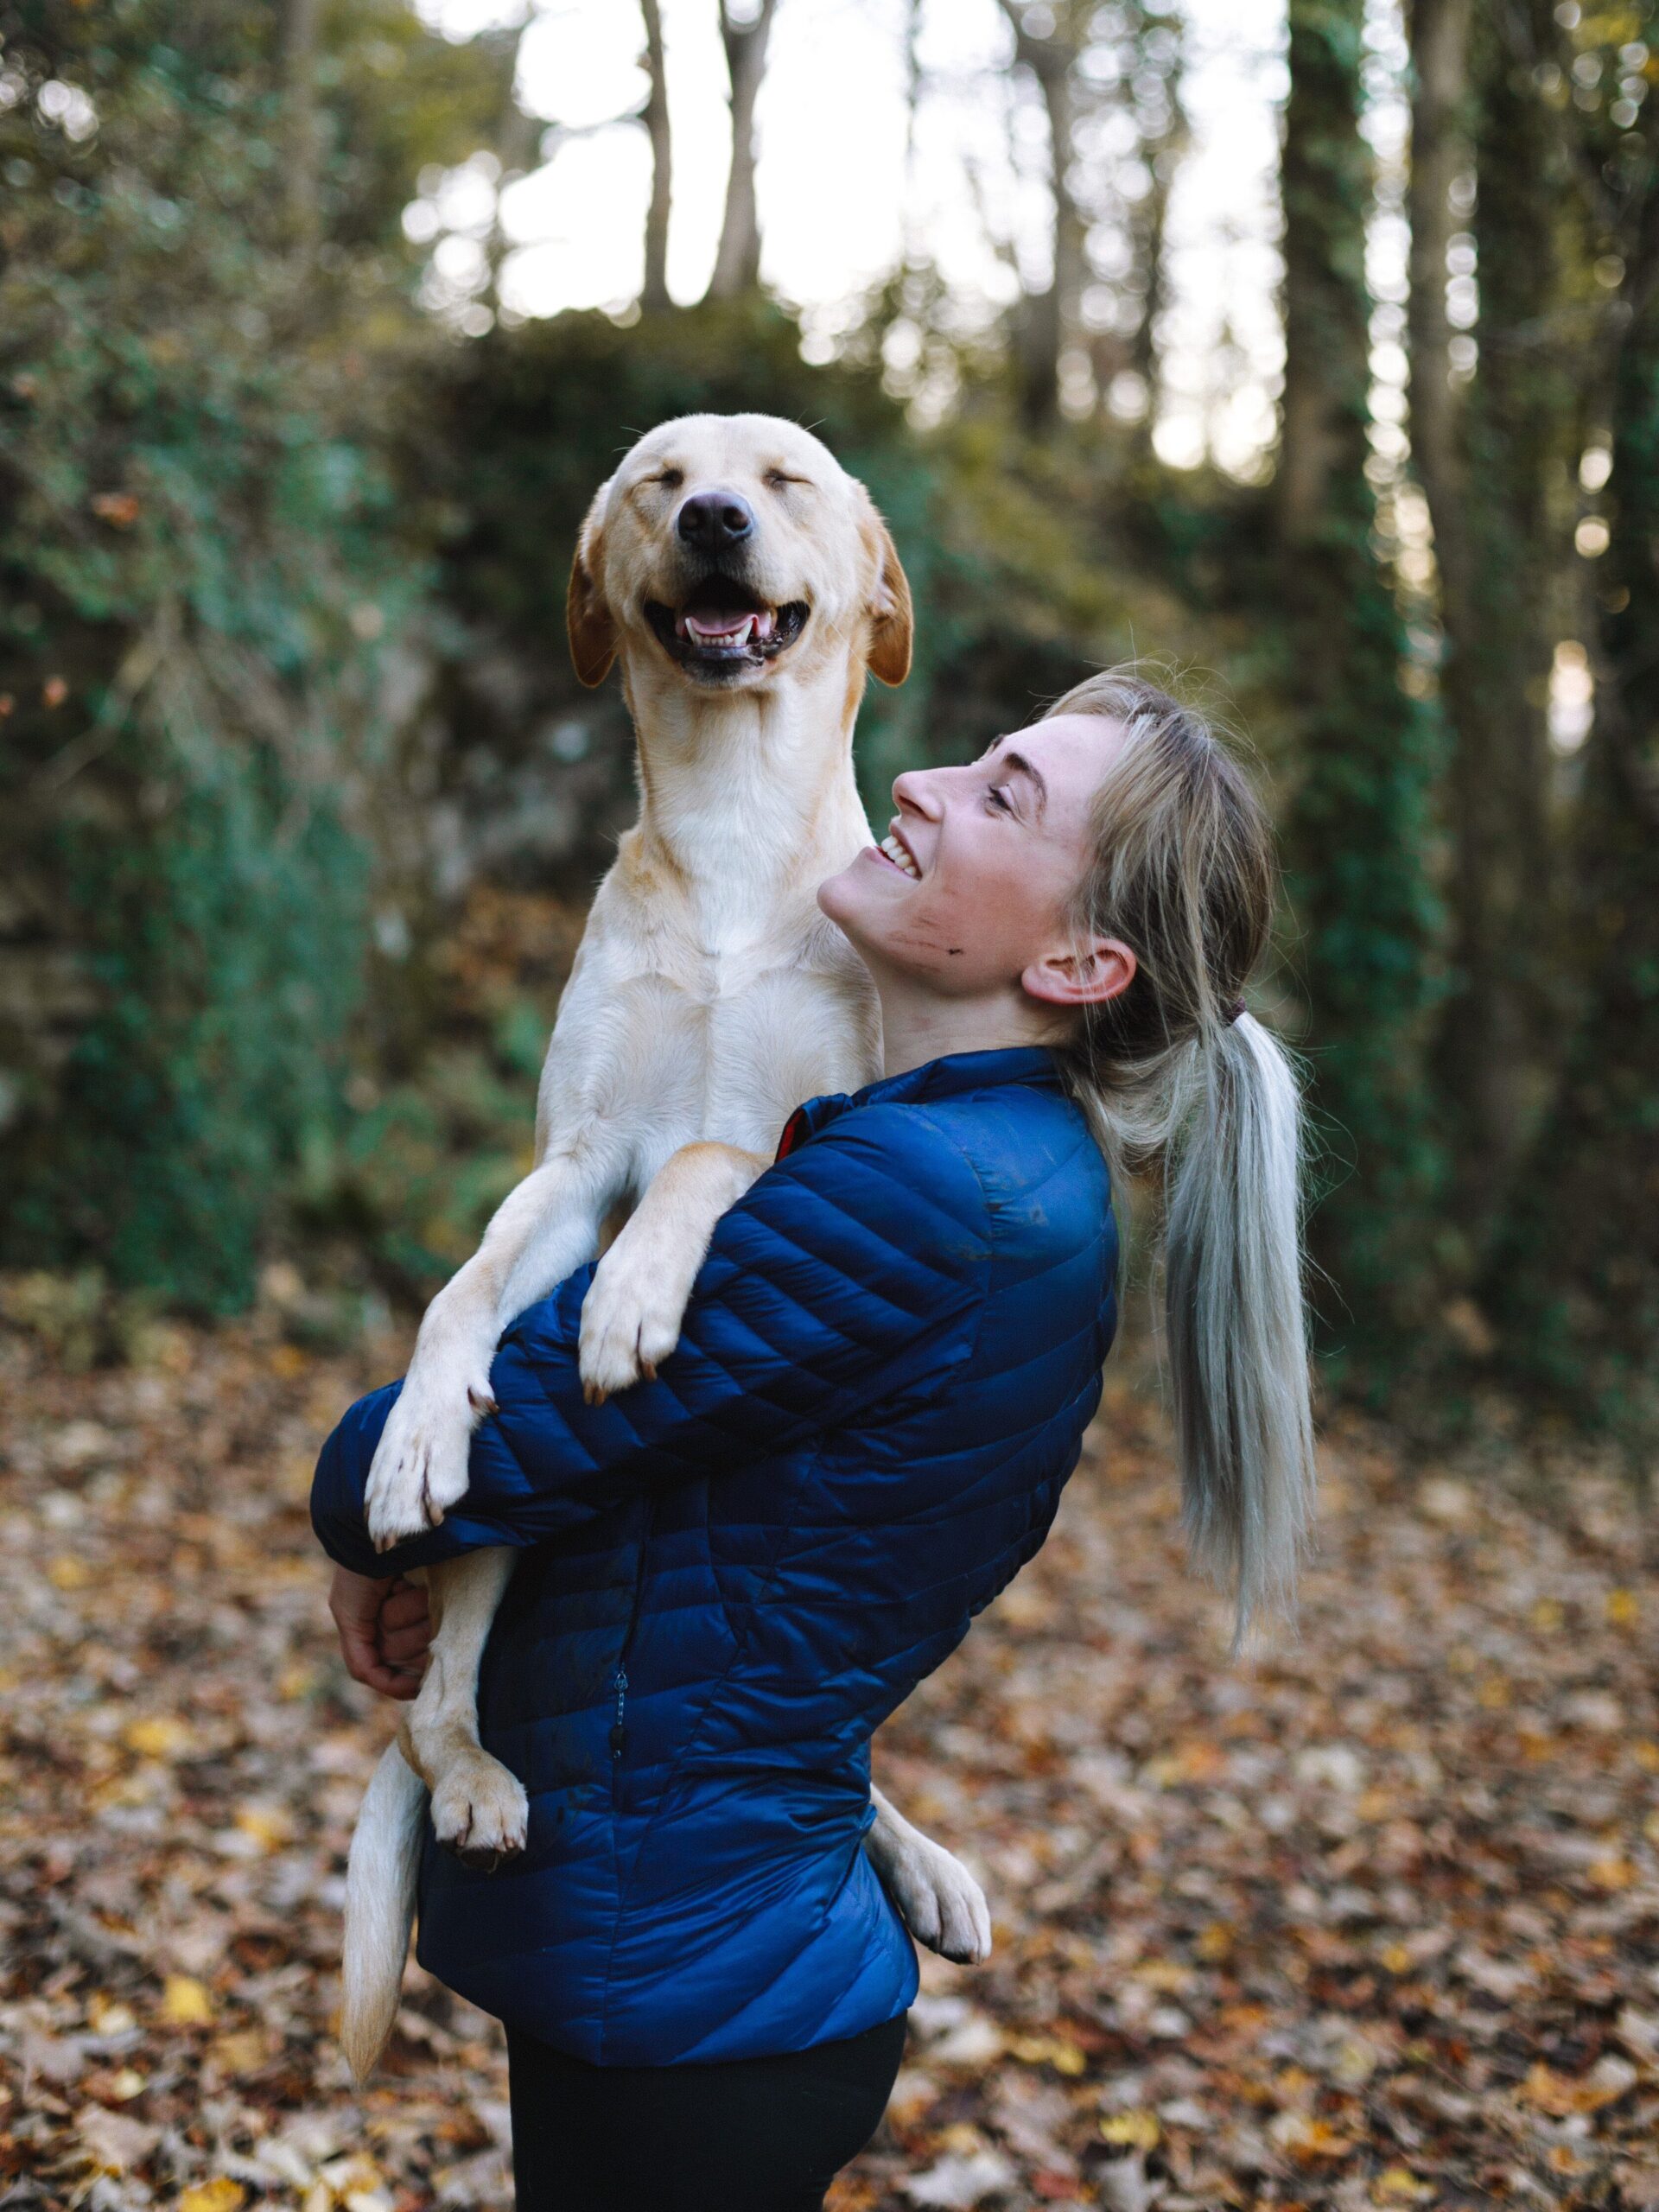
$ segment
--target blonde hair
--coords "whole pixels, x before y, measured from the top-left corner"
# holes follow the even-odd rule
[[[1136,953],[1137,975],[1122,995],[1085,1007],[1080,1025],[1058,1050],[1065,1075],[1121,1184],[1135,1169],[1160,1168],[1166,1193],[1164,1255],[1167,1349],[1191,1558],[1236,1595],[1235,1653],[1262,1606],[1291,1610],[1297,1566],[1312,1514],[1314,1469],[1300,1239],[1301,1114],[1298,1084],[1284,1047],[1243,1007],[1243,990],[1268,939],[1277,879],[1270,823],[1246,776],[1200,715],[1130,668],[1090,677],[1047,709],[1047,715],[1102,715],[1120,726],[1128,741],[1094,800],[1092,855],[1074,909],[1079,937],[1116,936]]]

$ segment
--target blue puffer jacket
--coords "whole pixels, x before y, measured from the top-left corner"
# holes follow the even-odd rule
[[[313,1496],[315,1529],[336,1560],[381,1574],[485,1544],[532,1546],[508,1589],[485,1658],[480,1704],[484,1743],[524,1781],[531,1804],[529,1852],[510,1872],[474,1873],[429,1842],[422,1874],[419,1960],[448,1986],[512,2025],[590,2063],[654,2065],[782,2053],[861,2032],[905,2011],[918,1988],[912,1944],[860,1847],[870,1821],[868,1739],[1043,1541],[1095,1407],[1115,1319],[1116,1236],[1104,1163],[1045,1050],[953,1055],[845,1096],[817,1098],[791,1119],[779,1160],[718,1226],[675,1353],[658,1377],[594,1409],[583,1404],[575,1358],[585,1269],[513,1324],[492,1370],[499,1412],[474,1437],[469,1493],[440,1529],[377,1558],[362,1526],[363,1484],[397,1385],[359,1402],[325,1446]]]

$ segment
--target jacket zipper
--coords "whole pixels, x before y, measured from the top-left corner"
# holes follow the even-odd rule
[[[654,1520],[655,1499],[647,1502],[639,1550],[639,1561],[629,1618],[613,1681],[614,1700],[613,1719],[609,1732],[609,1747],[613,1765],[621,1759],[626,1742],[626,1706],[629,1681],[626,1663],[632,1649],[641,1613],[649,1544]]]

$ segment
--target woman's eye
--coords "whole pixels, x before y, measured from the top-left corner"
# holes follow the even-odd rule
[[[1009,813],[1014,811],[1005,786],[989,787],[987,794],[988,803],[1001,810]]]

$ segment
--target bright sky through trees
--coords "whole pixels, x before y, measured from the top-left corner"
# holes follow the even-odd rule
[[[995,0],[923,0],[919,53],[925,79],[907,180],[904,0],[791,0],[779,10],[759,110],[759,189],[766,283],[803,310],[808,333],[828,348],[854,297],[902,260],[908,238],[965,301],[992,311],[1014,296],[1011,256],[1029,276],[1041,277],[1047,217],[1039,171],[1044,131],[1037,101],[1007,103],[1007,29]],[[1276,129],[1284,79],[1281,0],[1185,0],[1188,57],[1182,92],[1193,136],[1174,185],[1169,228],[1169,301],[1161,327],[1166,391],[1156,443],[1166,461],[1192,465],[1209,451],[1228,468],[1253,474],[1269,439],[1282,348],[1277,318]],[[531,113],[563,130],[543,140],[547,160],[505,194],[499,218],[511,248],[502,275],[502,297],[521,314],[543,315],[567,307],[620,307],[639,294],[650,158],[643,128],[624,118],[643,100],[642,24],[629,0],[547,0],[530,15],[520,56],[518,96]],[[726,86],[715,0],[663,0],[673,141],[674,201],[669,259],[670,289],[683,302],[700,297],[714,260],[729,153]],[[466,232],[488,226],[493,197],[480,175],[410,212],[412,235],[462,232],[446,251],[458,273],[467,262]],[[423,12],[453,36],[524,16],[520,0],[423,0]]]

